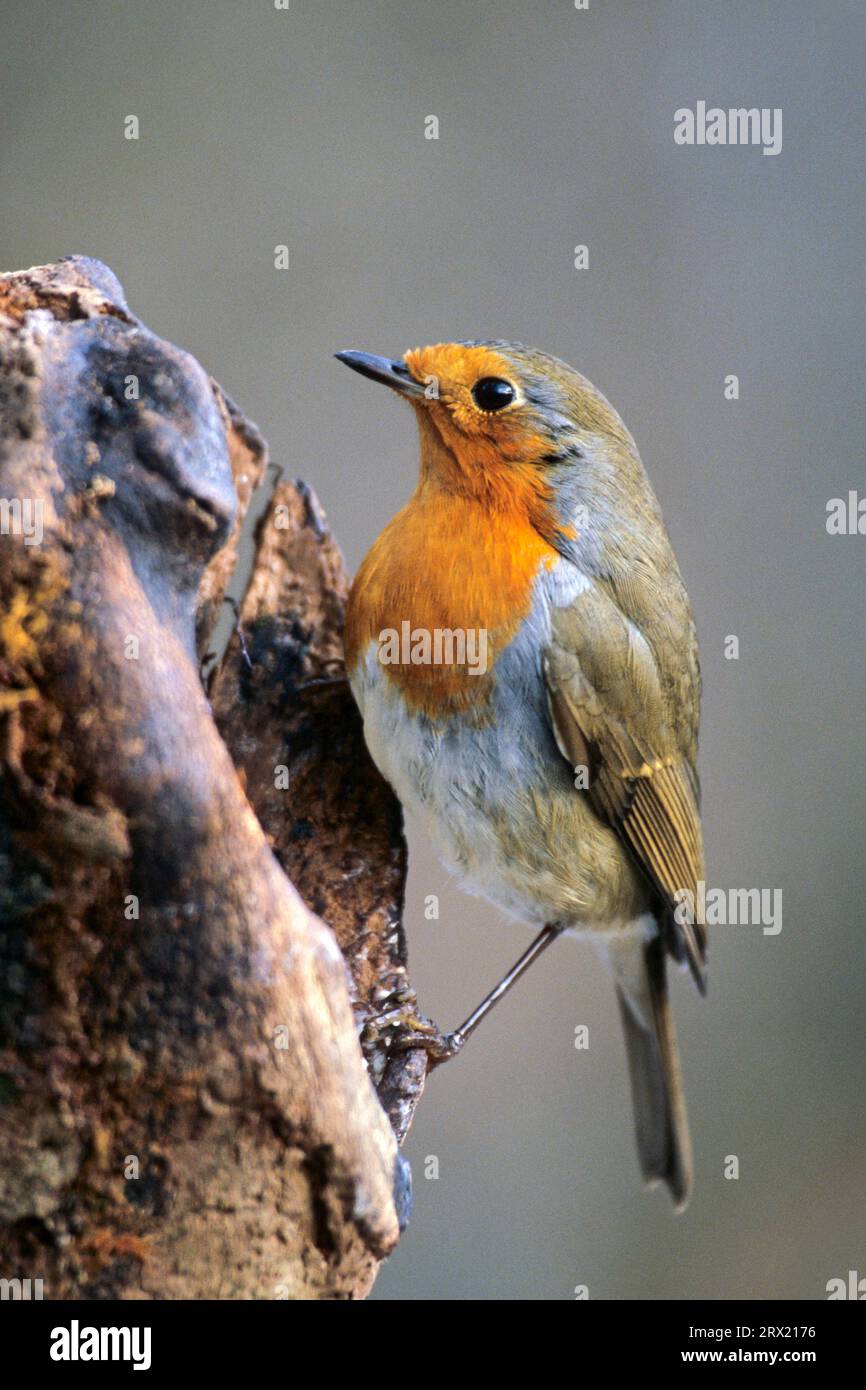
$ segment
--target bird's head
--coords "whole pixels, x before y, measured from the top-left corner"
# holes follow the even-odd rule
[[[421,480],[472,497],[494,508],[525,511],[543,533],[566,526],[574,505],[591,487],[611,483],[634,462],[641,468],[630,436],[616,412],[590,382],[561,360],[517,344],[502,342],[445,343],[408,351],[401,361],[359,352],[337,353],[339,359],[360,373],[389,386],[414,406],[421,435]]]

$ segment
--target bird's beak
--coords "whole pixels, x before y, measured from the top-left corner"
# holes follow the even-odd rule
[[[388,386],[408,398],[424,398],[424,386],[413,378],[404,362],[359,351],[343,351],[335,354],[336,358],[364,376]]]

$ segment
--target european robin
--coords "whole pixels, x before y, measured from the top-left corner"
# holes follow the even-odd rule
[[[425,347],[395,360],[355,351],[336,354],[348,366],[401,394],[414,408],[420,436],[420,476],[412,498],[385,528],[362,563],[349,597],[345,631],[347,669],[372,757],[463,886],[540,930],[527,952],[456,1033],[427,1040],[436,1061],[453,1054],[527,966],[565,929],[594,938],[612,975],[625,1033],[641,1167],[646,1183],[665,1182],[680,1210],[691,1192],[692,1162],[675,1031],[666,988],[666,956],[687,965],[704,991],[704,925],[682,907],[704,875],[696,761],[700,694],[697,642],[690,604],[657,502],[631,435],[607,400],[580,374],[555,357],[507,342],[466,342]]]

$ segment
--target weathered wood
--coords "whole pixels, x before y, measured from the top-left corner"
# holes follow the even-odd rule
[[[393,1133],[376,1096],[357,1039],[358,1026],[407,987],[400,913],[405,862],[398,808],[369,761],[345,685],[309,685],[312,676],[339,674],[344,573],[310,495],[287,486],[277,496],[290,510],[284,539],[260,525],[257,565],[240,617],[250,662],[236,639],[212,685],[224,743],[199,679],[198,662],[234,565],[240,517],[267,465],[264,443],[191,357],[152,335],[129,311],[114,275],[96,262],[74,258],[0,279],[0,499],[28,501],[43,530],[38,544],[19,533],[0,535],[0,1257],[5,1276],[42,1278],[48,1298],[361,1298],[399,1234],[393,1189],[405,1196]],[[388,1061],[371,1043],[368,1060],[402,1132],[420,1093],[425,1067],[417,1052]],[[289,767],[289,790],[275,791],[275,765]]]

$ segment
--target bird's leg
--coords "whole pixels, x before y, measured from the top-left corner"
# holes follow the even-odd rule
[[[391,1044],[391,1050],[406,1051],[423,1048],[430,1055],[430,1068],[456,1055],[483,1019],[560,933],[561,927],[550,924],[544,928],[508,972],[454,1032],[445,1035],[433,1024],[424,1019],[406,1020],[405,1025]]]

